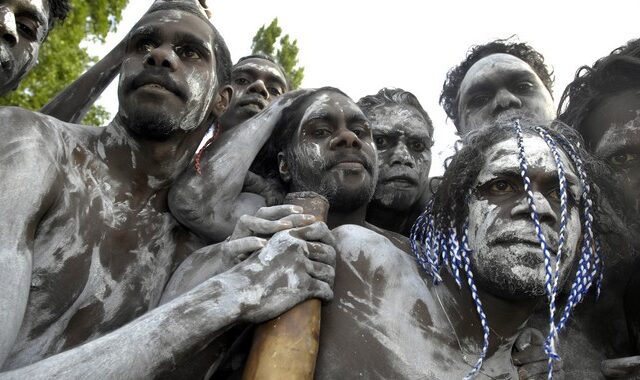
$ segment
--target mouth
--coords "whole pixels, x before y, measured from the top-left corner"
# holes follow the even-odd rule
[[[267,103],[263,98],[259,97],[251,97],[244,99],[239,102],[239,106],[248,109],[253,110],[259,112],[266,108],[267,104]]]
[[[386,178],[383,182],[387,184],[392,184],[398,187],[403,188],[412,188],[418,186],[418,181],[414,178],[410,176],[402,175],[396,175],[398,176],[393,176]]]
[[[135,90],[142,90],[146,92],[164,94],[172,94],[184,100],[185,99],[184,94],[173,81],[169,78],[162,77],[157,75],[143,73],[133,80],[132,87]]]
[[[542,253],[541,249],[541,245],[538,239],[534,238],[529,238],[517,236],[504,236],[494,240],[493,244],[497,245],[508,246],[523,245],[538,249]],[[557,245],[553,239],[547,238],[547,246],[552,257],[553,256],[557,256]]]

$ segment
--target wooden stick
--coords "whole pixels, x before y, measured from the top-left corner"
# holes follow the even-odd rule
[[[316,299],[310,299],[300,304],[278,317],[264,323],[256,328],[252,348],[243,373],[243,380],[313,380],[314,373],[319,344],[321,309],[321,302]],[[304,213],[314,215],[317,221],[326,221],[329,204],[326,198],[314,192],[300,192],[287,194],[284,203],[298,205],[303,207]]]

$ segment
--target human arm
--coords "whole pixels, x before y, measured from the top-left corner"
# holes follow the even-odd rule
[[[264,204],[255,204],[253,208],[240,204],[242,191],[249,168],[258,153],[271,134],[283,111],[301,92],[297,91],[283,95],[262,112],[254,117],[226,132],[210,147],[205,151],[201,158],[202,175],[198,174],[194,167],[187,168],[172,187],[169,194],[169,205],[173,215],[185,226],[209,242],[220,242],[232,233],[236,221],[242,214],[236,211],[242,207],[244,214],[251,214]]]
[[[40,116],[18,108],[9,107],[0,109],[0,120],[3,124],[0,130],[0,206],[0,284],[0,369],[11,351],[23,321],[30,289],[34,239],[39,221],[52,203],[55,196],[56,181],[58,177],[55,148],[56,140],[54,131],[44,124]]]
[[[279,232],[268,242],[264,248],[230,270],[209,279],[182,295],[151,311],[117,330],[83,345],[14,371],[0,374],[0,378],[27,378],[44,379],[64,377],[69,378],[111,378],[115,379],[136,378],[154,378],[173,369],[236,323],[256,323],[273,318],[308,298],[331,299],[334,272],[335,252],[330,250],[320,253],[314,248],[319,244],[332,243],[332,235],[324,224]]]
[[[120,43],[98,62],[90,68],[76,80],[60,92],[41,109],[40,112],[54,117],[60,120],[72,123],[80,123],[98,98],[118,74],[124,57],[124,53],[126,46],[127,38],[124,38]]]

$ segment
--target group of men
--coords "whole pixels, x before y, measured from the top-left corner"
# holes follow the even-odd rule
[[[458,130],[462,142],[441,178],[429,178],[434,125],[412,93],[387,87],[356,102],[335,87],[292,91],[284,69],[268,55],[251,55],[232,65],[226,43],[207,17],[206,3],[193,0],[158,0],[113,51],[37,113],[14,107],[0,108],[0,216],[0,378],[236,378],[242,375],[254,326],[278,316],[307,299],[324,300],[315,378],[427,379],[486,378],[629,378],[640,372],[640,302],[635,252],[640,248],[640,69],[640,42],[632,41],[579,71],[560,99],[559,116],[554,107],[551,75],[540,53],[523,43],[499,40],[472,48],[462,62],[448,73],[439,101]],[[0,0],[0,92],[12,91],[36,61],[38,49],[55,23],[63,20],[69,8],[67,0]],[[106,128],[74,125],[110,80],[119,73],[119,111]],[[285,193],[312,191],[328,199],[329,212],[323,223],[298,206],[282,204]]]

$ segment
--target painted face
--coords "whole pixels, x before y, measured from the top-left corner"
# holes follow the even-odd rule
[[[620,185],[620,190],[624,192],[628,205],[627,209],[633,213],[632,217],[640,218],[640,194],[638,190],[640,186],[640,89],[631,89],[607,97],[594,109],[588,115],[583,122],[585,139],[595,155],[610,164],[614,171],[625,179]]]
[[[315,191],[327,197],[333,210],[351,211],[366,205],[373,194],[377,177],[376,153],[370,128],[364,115],[357,105],[349,98],[336,92],[324,91],[309,98],[305,105],[305,111],[288,150],[284,155],[284,169],[281,161],[280,169],[284,179],[290,181],[292,191]]]
[[[367,115],[372,129],[374,141],[378,152],[378,159],[379,175],[373,200],[384,207],[404,211],[416,203],[428,185],[428,178],[431,162],[431,152],[432,140],[426,119],[414,108],[406,105],[390,105],[376,108]]]
[[[276,64],[268,60],[259,58],[251,58],[242,61],[233,67],[232,71],[231,86],[233,90],[233,95],[228,108],[223,115],[221,121],[228,129],[245,121],[261,111],[276,98],[284,93],[288,90],[286,79],[284,74]]]
[[[509,139],[496,144],[486,152],[486,163],[478,175],[476,188],[469,200],[469,245],[474,252],[471,257],[475,275],[480,288],[497,296],[512,299],[534,298],[544,295],[545,274],[544,259],[531,217],[519,170],[517,141]],[[543,139],[537,136],[525,136],[524,145],[529,167],[529,174],[535,202],[544,234],[551,248],[553,260],[557,255],[560,215],[559,185],[556,166],[551,153]],[[581,229],[577,200],[581,190],[574,168],[567,156],[560,152],[569,188],[569,217],[560,275],[561,284],[566,281],[577,250]]]
[[[555,111],[551,95],[535,72],[527,63],[512,55],[499,53],[490,55],[481,59],[471,66],[461,83],[459,94],[458,113],[459,117],[458,126],[462,133],[489,125],[499,116],[506,117],[510,114],[520,117],[526,116],[543,121],[549,121],[555,118]]]
[[[151,138],[162,139],[179,130],[189,131],[198,127],[206,119],[216,89],[215,62],[213,51],[213,31],[207,23],[196,16],[184,11],[162,10],[146,15],[131,32],[125,58],[122,65],[119,87],[120,114],[126,122],[127,126],[137,134]]]
[[[0,39],[0,96],[16,88],[21,80],[33,67],[36,63],[40,46],[48,32],[48,22],[50,13],[48,0],[0,0],[0,31],[2,35]]]

